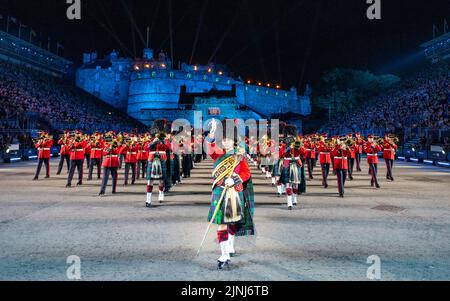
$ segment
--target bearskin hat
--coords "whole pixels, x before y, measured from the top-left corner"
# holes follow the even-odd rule
[[[285,126],[285,130],[284,132],[285,136],[297,136],[298,132],[297,131],[297,127],[294,125],[287,125]]]

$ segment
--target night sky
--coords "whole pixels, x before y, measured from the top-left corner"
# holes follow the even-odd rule
[[[314,84],[326,70],[336,67],[368,69],[378,72],[398,73],[400,67],[411,62],[408,58],[417,58],[419,44],[432,39],[432,26],[436,23],[442,34],[444,17],[450,22],[450,0],[413,1],[409,0],[382,0],[382,20],[368,20],[366,16],[367,5],[365,0],[220,0],[82,0],[82,21],[70,21],[66,18],[67,0],[0,0],[0,14],[5,16],[0,22],[0,28],[4,29],[6,15],[12,15],[42,35],[43,45],[47,45],[47,35],[55,44],[57,40],[66,47],[62,54],[79,65],[84,51],[97,50],[101,57],[115,49],[125,56],[140,57],[146,36],[146,27],[151,26],[150,45],[158,53],[161,48],[170,56],[171,52],[169,29],[172,21],[174,66],[178,66],[178,61],[206,64],[209,60],[221,64],[226,64],[235,75],[241,75],[243,79],[275,84],[280,83],[285,89],[296,85],[302,92],[306,83]]]

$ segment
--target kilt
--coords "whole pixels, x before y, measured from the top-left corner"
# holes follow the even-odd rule
[[[147,180],[165,180],[167,176],[167,174],[166,161],[161,160],[161,169],[162,177],[160,178],[153,178],[151,177],[152,173],[152,163],[154,162],[149,160],[147,166]]]
[[[277,177],[281,176],[281,172],[282,168],[283,160],[278,160],[273,166],[273,176]]]
[[[295,161],[291,161],[288,167],[281,166],[280,183],[285,184],[283,185],[290,184],[299,185],[302,181],[301,177],[302,169]],[[295,169],[297,170],[292,170],[292,172],[296,172],[292,178],[291,175],[291,169]]]

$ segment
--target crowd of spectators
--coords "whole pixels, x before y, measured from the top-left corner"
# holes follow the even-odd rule
[[[408,78],[403,80],[385,92],[364,104],[360,109],[350,112],[343,116],[332,121],[325,127],[332,132],[363,131],[387,132],[392,133],[402,133],[407,129],[425,128],[431,131],[450,131],[449,109],[450,99],[450,63],[448,60],[437,64],[430,64],[424,69]]]
[[[28,141],[27,137],[29,128],[23,120],[30,120],[30,116],[35,119],[43,120],[47,126],[37,130],[55,131],[68,129],[72,130],[77,129],[88,132],[113,130],[120,131],[130,131],[135,128],[141,129],[143,125],[93,96],[74,86],[71,82],[54,77],[22,65],[14,64],[4,61],[0,61],[0,149],[4,148],[15,140]]]

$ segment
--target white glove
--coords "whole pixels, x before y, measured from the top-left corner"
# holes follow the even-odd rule
[[[233,187],[235,184],[234,180],[232,178],[228,178],[225,182],[225,185],[229,187]]]

